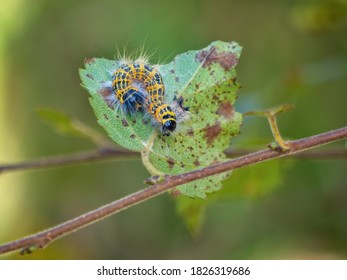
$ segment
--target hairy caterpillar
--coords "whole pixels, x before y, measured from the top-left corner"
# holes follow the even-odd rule
[[[177,121],[176,114],[169,105],[164,102],[165,88],[161,74],[154,67],[143,61],[136,61],[134,62],[127,62],[121,63],[120,67],[113,72],[112,79],[112,90],[113,96],[106,96],[105,100],[112,105],[117,104],[117,109],[119,106],[124,113],[131,114],[137,111],[143,112],[151,116],[153,122],[161,126],[161,131],[162,135],[168,136],[175,131]],[[183,98],[173,100],[179,105],[181,111],[187,111],[189,107],[183,107]]]

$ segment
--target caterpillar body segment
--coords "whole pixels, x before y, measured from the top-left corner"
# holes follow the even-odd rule
[[[164,102],[165,88],[161,74],[152,66],[144,62],[132,62],[128,63],[122,63],[118,69],[112,74],[112,90],[116,98],[116,102],[123,112],[127,114],[132,114],[136,112],[143,112],[151,117],[153,123],[160,126],[162,135],[168,136],[175,131],[177,122],[175,113],[169,105]],[[174,100],[182,109],[187,111],[189,109],[182,106],[183,100],[181,97],[179,100]]]

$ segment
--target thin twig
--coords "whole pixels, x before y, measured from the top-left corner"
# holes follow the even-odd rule
[[[293,155],[289,158],[288,156],[288,159],[296,158],[297,159],[320,160],[332,160],[343,159],[347,159],[347,149],[343,149],[341,148],[339,149],[332,149],[320,151],[315,151],[310,150],[299,153]],[[233,157],[242,156],[250,153],[254,153],[256,151],[253,149],[248,149],[250,150],[242,149],[243,150],[227,151],[224,153],[229,157]]]
[[[140,154],[133,152],[119,149],[111,147],[102,148],[95,150],[77,153],[72,154],[39,159],[35,160],[17,163],[10,164],[0,165],[0,174],[4,172],[11,171],[17,171],[22,170],[42,168],[55,167],[65,165],[81,163],[88,163],[92,161],[98,160],[102,160],[110,158],[125,158],[138,157]]]
[[[0,165],[0,174],[7,172],[16,171],[56,167],[74,164],[78,164],[89,163],[89,162],[110,159],[128,159],[140,157],[140,154],[135,152],[110,147],[101,149],[69,154],[44,158],[23,162]],[[347,159],[347,149],[333,149],[335,150],[315,151],[305,151],[299,154],[292,155],[293,157],[303,159],[317,159],[324,160]],[[226,155],[231,158],[256,152],[254,149],[238,149],[240,150],[225,151]]]
[[[6,253],[21,249],[25,253],[30,252],[34,249],[40,249],[45,247],[52,242],[66,235],[76,231],[84,227],[130,207],[154,197],[178,186],[189,182],[231,170],[251,165],[271,159],[288,156],[319,146],[342,139],[347,138],[347,127],[294,141],[289,141],[290,150],[285,152],[279,152],[269,149],[264,150],[246,155],[238,158],[221,163],[216,164],[197,170],[174,176],[167,176],[165,181],[149,187],[94,210],[68,221],[36,234],[11,242],[4,244],[0,246],[0,254]]]

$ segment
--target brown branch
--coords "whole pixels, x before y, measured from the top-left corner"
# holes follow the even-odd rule
[[[322,160],[328,160],[347,159],[347,149],[329,149],[331,150],[317,151],[310,151],[312,150],[305,151],[293,155],[289,158],[305,159]],[[227,151],[226,150],[225,154],[230,157],[242,156],[250,153],[254,153],[256,151],[252,149],[247,150],[245,149],[241,149],[243,150]]]
[[[98,160],[102,160],[110,158],[121,158],[138,157],[139,153],[119,149],[111,147],[107,147],[105,148],[101,148],[97,150],[89,151],[78,153],[47,158],[40,159],[24,162],[10,164],[0,165],[0,174],[7,171],[17,171],[22,170],[44,168],[51,167],[55,167],[65,165],[80,163],[85,163]]]
[[[56,167],[74,164],[88,163],[94,161],[110,159],[126,159],[139,157],[139,153],[126,150],[119,149],[112,147],[99,148],[101,149],[70,154],[47,158],[43,158],[29,161],[9,164],[0,165],[0,174],[5,172],[26,170],[35,169]],[[296,158],[305,159],[321,159],[325,160],[336,159],[347,159],[347,149],[334,149],[336,150],[316,151],[305,151],[299,154],[292,155]],[[242,156],[250,153],[254,153],[255,149],[241,149],[239,150],[225,151],[225,154],[229,157],[233,157]]]
[[[285,152],[279,152],[269,149],[253,153],[221,163],[216,164],[197,170],[178,175],[165,177],[165,181],[149,187],[82,215],[73,219],[41,232],[15,241],[4,244],[0,246],[0,254],[6,253],[21,249],[22,254],[30,252],[34,249],[39,249],[43,248],[52,242],[64,236],[118,212],[154,197],[178,186],[189,182],[231,170],[251,165],[271,159],[288,156],[325,144],[342,139],[347,138],[347,127],[294,141],[289,141],[290,150]]]

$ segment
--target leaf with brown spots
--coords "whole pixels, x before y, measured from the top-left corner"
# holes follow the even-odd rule
[[[177,56],[170,64],[160,66],[159,70],[162,74],[167,91],[166,95],[171,99],[182,96],[184,100],[184,106],[190,107],[190,119],[180,124],[175,134],[169,137],[158,137],[154,143],[150,157],[152,164],[161,172],[169,174],[178,174],[207,166],[213,163],[225,160],[225,156],[223,152],[230,144],[231,137],[238,134],[242,119],[241,114],[235,111],[233,104],[237,98],[236,92],[240,85],[236,81],[236,72],[234,68],[239,60],[242,48],[235,42],[228,43],[217,41],[206,48],[198,51],[190,51]],[[220,182],[230,174],[221,174],[183,185],[172,191],[175,195],[182,194],[192,197],[206,198],[206,194],[219,190],[222,186]],[[168,163],[166,158],[173,158],[177,164]]]
[[[229,43],[218,41],[201,50],[191,51],[176,56],[170,64],[154,66],[161,73],[165,87],[165,102],[172,103],[176,98],[184,97],[184,106],[190,107],[190,118],[178,123],[176,131],[169,136],[162,136],[156,127],[140,113],[129,116],[122,115],[120,111],[115,111],[113,107],[106,103],[105,98],[109,93],[105,88],[105,84],[110,83],[113,73],[119,65],[119,61],[113,61],[102,59],[96,59],[88,60],[84,69],[80,70],[80,74],[83,84],[88,90],[91,96],[90,101],[99,122],[106,130],[112,139],[120,145],[128,149],[141,152],[144,164],[152,175],[171,174],[178,174],[207,166],[213,163],[225,160],[225,156],[223,152],[230,144],[231,137],[238,134],[242,119],[241,113],[236,112],[233,105],[236,99],[236,92],[240,85],[235,82],[236,78],[235,67],[240,59],[241,47],[235,42]],[[219,190],[222,186],[220,182],[230,174],[221,174],[183,185],[172,191],[174,195],[184,194],[190,197],[206,198],[206,194]]]

